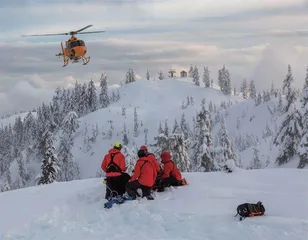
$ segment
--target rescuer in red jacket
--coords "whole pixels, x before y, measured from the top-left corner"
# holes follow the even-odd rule
[[[129,174],[125,173],[127,169],[124,155],[121,152],[122,145],[118,142],[115,142],[113,148],[109,150],[107,154],[105,155],[101,165],[102,170],[106,173],[106,193],[105,197],[108,201],[111,197],[118,195],[122,195],[121,196],[126,192],[125,186],[128,181],[130,178]]]
[[[162,170],[161,167],[158,162],[154,154],[153,153],[149,153],[148,150],[147,146],[144,145],[140,147],[140,150],[144,150],[147,157],[149,157],[149,158],[154,166],[157,172],[158,175],[161,171]]]
[[[159,185],[162,187],[176,186],[180,186],[187,185],[185,178],[182,178],[182,174],[181,173],[174,162],[171,159],[171,153],[169,152],[162,152],[161,155],[161,162],[163,165],[163,170],[160,178]]]
[[[138,152],[138,156],[139,158],[136,163],[134,170],[134,172],[127,185],[126,188],[127,193],[134,199],[139,195],[137,191],[137,189],[141,188],[142,192],[142,197],[146,197],[149,201],[154,199],[151,195],[151,189],[153,186],[155,182],[157,174],[156,168],[154,166],[150,157],[146,155],[146,151],[140,149]]]

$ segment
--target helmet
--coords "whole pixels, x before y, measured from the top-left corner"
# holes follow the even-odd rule
[[[114,144],[114,148],[121,149],[122,147],[121,143],[119,142],[115,142]]]
[[[142,150],[149,150],[146,148],[148,147],[144,145],[139,148]]]
[[[141,149],[137,151],[139,152],[137,154],[139,158],[147,156],[146,155],[146,154],[145,150]]]

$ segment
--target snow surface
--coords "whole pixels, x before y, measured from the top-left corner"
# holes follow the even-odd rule
[[[126,240],[130,239],[181,240],[187,239],[192,240],[259,240],[263,239],[270,240],[308,240],[308,170],[290,169],[239,170],[232,173],[215,172],[211,173],[184,173],[189,185],[177,188],[172,188],[162,193],[155,193],[155,201],[142,200],[128,202],[108,210],[103,208],[105,188],[100,178],[53,184],[33,187],[0,193],[0,240],[96,240],[101,239]],[[255,203],[262,200],[266,210],[265,216],[247,218],[241,222],[237,221],[234,217],[238,205],[246,202]]]

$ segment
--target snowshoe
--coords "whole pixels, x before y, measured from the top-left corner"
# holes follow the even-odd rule
[[[127,195],[123,195],[125,196],[116,196],[107,201],[104,205],[104,208],[111,209],[114,204],[118,204],[118,205],[122,204],[127,201],[133,200],[133,198]]]

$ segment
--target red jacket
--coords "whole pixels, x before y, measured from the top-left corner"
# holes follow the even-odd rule
[[[161,156],[162,160],[161,161],[164,165],[163,172],[161,178],[168,178],[172,176],[173,177],[177,179],[177,180],[181,180],[182,178],[182,176],[180,172],[175,163],[171,160],[171,156],[170,152],[162,152]]]
[[[110,149],[108,152],[108,154],[106,154],[102,162],[101,167],[104,172],[106,172],[108,164],[111,162],[111,154],[114,154],[113,162],[117,165],[118,165],[121,171],[123,172],[127,169],[124,155],[117,149]],[[119,172],[108,172],[110,173],[106,173],[107,178],[108,177],[119,176],[123,173]]]
[[[150,153],[149,152],[147,156],[155,168],[158,174],[161,170],[161,169],[160,165],[158,163],[157,159],[155,158],[154,154]]]
[[[157,173],[155,168],[152,163],[152,162],[149,157],[143,157],[139,158],[135,165],[134,172],[132,176],[129,181],[130,182],[137,180],[142,185],[149,187],[153,187],[154,184],[156,179]]]

